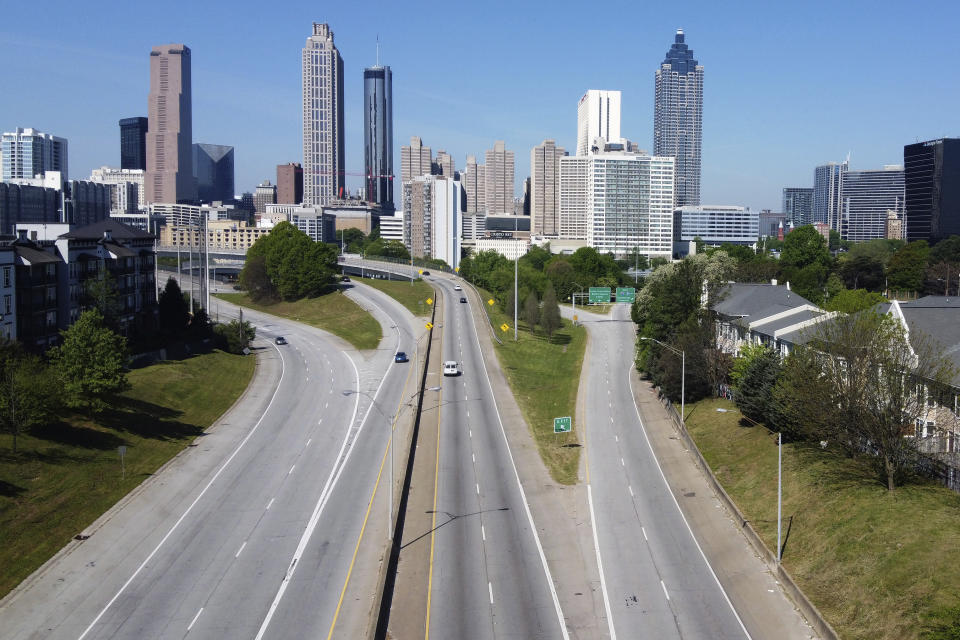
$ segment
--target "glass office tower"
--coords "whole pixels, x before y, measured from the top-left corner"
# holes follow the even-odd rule
[[[394,210],[393,179],[392,74],[390,66],[376,66],[364,69],[364,137],[365,181],[364,188],[368,202],[380,204],[386,213]]]

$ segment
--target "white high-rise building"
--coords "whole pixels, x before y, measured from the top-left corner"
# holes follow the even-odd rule
[[[68,180],[67,140],[30,128],[18,128],[11,132],[3,132],[0,147],[0,166],[2,166],[2,180],[7,181],[17,179],[32,179],[42,175],[48,171],[59,171],[64,182]]]
[[[672,257],[673,243],[674,159],[669,157],[661,157],[623,151],[592,154],[585,157],[565,157],[560,159],[560,239],[582,239],[600,252],[623,256],[637,250],[650,257]]]
[[[829,228],[839,232],[842,207],[842,192],[843,176],[849,169],[849,162],[845,161],[841,163],[830,162],[815,168],[813,196],[813,222],[827,224]]]
[[[403,183],[403,235],[404,243],[414,257],[429,257],[443,260],[453,268],[459,267],[462,230],[462,188],[460,182],[442,176],[422,175]]]
[[[114,185],[111,201],[111,213],[120,213],[131,214],[136,213],[140,208],[146,208],[144,183],[146,171],[138,169],[123,169],[104,166],[91,171],[90,181],[100,183]]]
[[[578,127],[576,156],[587,155],[590,151],[590,144],[594,138],[601,137],[607,140],[620,140],[621,106],[621,92],[609,90],[588,90],[581,98],[578,104]]]
[[[311,35],[302,51],[303,127],[303,189],[304,205],[323,205],[341,196],[345,188],[344,177],[344,102],[343,61],[334,43],[334,35],[328,24],[313,23]]]

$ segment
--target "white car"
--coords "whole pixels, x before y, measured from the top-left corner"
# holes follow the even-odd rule
[[[460,373],[458,367],[457,361],[445,361],[443,364],[443,376],[458,376]]]
[[[462,287],[458,284],[454,286],[455,291],[461,291],[462,289]]]

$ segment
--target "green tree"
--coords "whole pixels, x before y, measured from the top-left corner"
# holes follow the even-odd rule
[[[366,242],[366,236],[361,229],[354,228],[346,228],[336,235],[345,248],[344,250],[350,253],[360,253]]]
[[[744,350],[735,361],[731,379],[734,383],[736,404],[745,416],[752,420],[772,426],[776,419],[775,413],[774,388],[781,370],[781,361],[778,353],[761,345],[756,345],[752,348]]]
[[[545,275],[553,285],[558,297],[565,300],[569,299],[572,294],[579,291],[579,287],[574,284],[576,280],[576,275],[573,268],[570,263],[566,258],[559,256],[555,256],[547,265],[545,269]]]
[[[931,263],[927,270],[927,291],[935,295],[940,295],[949,296],[952,288],[956,289],[960,278],[960,263],[945,261]]]
[[[849,255],[839,261],[838,268],[839,275],[844,281],[844,285],[850,289],[866,289],[872,291],[882,291],[884,287],[884,262],[879,258],[863,254]]]
[[[98,267],[96,275],[85,282],[85,305],[89,308],[97,309],[103,317],[106,324],[115,330],[119,329],[119,317],[123,310],[123,303],[117,291],[117,283],[105,265],[101,262]]]
[[[169,335],[180,335],[186,328],[189,322],[189,306],[175,278],[171,276],[168,280],[158,299],[158,308],[160,328],[165,333]]]
[[[254,302],[261,303],[271,303],[276,301],[279,296],[271,280],[266,268],[266,259],[264,255],[248,256],[239,277],[240,284]]]
[[[835,295],[830,297],[826,302],[824,308],[829,311],[836,311],[844,313],[853,313],[866,310],[886,301],[882,294],[861,289],[844,289]]]
[[[530,291],[525,298],[523,312],[523,317],[530,331],[534,333],[540,312],[538,294],[534,291]]]
[[[956,235],[953,235],[940,241],[931,248],[929,258],[931,263],[943,262],[956,263],[960,263],[960,236]]]
[[[11,434],[13,439],[13,451],[17,452],[17,437],[34,427],[46,423],[55,413],[60,395],[60,389],[54,373],[38,356],[26,353],[18,343],[2,339],[0,343],[0,426]]]
[[[895,291],[921,291],[924,285],[929,252],[928,243],[924,240],[919,240],[908,243],[891,256],[887,271],[888,288]]]
[[[243,354],[245,349],[249,348],[250,343],[255,339],[256,332],[254,327],[247,321],[232,320],[234,321],[214,325],[213,332],[216,337],[221,349],[234,354]]]
[[[548,337],[552,337],[553,333],[562,326],[560,311],[556,295],[552,284],[548,284],[544,295],[540,312],[540,325]]]
[[[315,242],[307,235],[289,223],[283,222],[276,225],[270,234],[260,237],[248,251],[244,271],[252,270],[248,278],[241,274],[241,282],[253,281],[259,292],[270,292],[262,283],[262,273],[258,272],[259,264],[253,259],[263,257],[263,268],[272,287],[281,299],[291,300],[323,293],[330,284],[337,269],[337,252],[335,246]]]
[[[85,406],[91,413],[102,411],[106,406],[105,398],[129,388],[126,373],[126,339],[110,330],[105,324],[102,315],[95,309],[84,312],[72,326],[60,332],[62,344],[49,352],[51,363],[60,376],[68,404],[72,406]]]
[[[811,225],[806,225],[795,229],[785,236],[781,253],[780,263],[785,268],[792,268],[798,270],[813,264],[821,265],[825,269],[831,265],[831,258],[826,241],[820,233]]]

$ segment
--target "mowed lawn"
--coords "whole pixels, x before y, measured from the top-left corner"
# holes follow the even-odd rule
[[[429,316],[431,312],[431,307],[425,301],[435,296],[434,289],[427,283],[422,280],[415,280],[412,285],[409,281],[386,280],[380,279],[362,278],[351,276],[352,280],[361,282],[385,293],[399,302],[416,316]]]
[[[13,453],[11,436],[0,436],[0,597],[6,594],[90,524],[196,438],[238,399],[246,388],[255,368],[255,356],[236,356],[217,351],[180,361],[171,361],[131,371],[129,377],[132,388],[115,401],[114,406],[92,420],[78,415],[18,437],[18,453]],[[126,446],[124,478],[117,447]]]
[[[329,332],[345,340],[359,350],[376,349],[382,336],[380,325],[373,316],[348,297],[338,291],[313,298],[305,298],[295,301],[282,301],[271,304],[253,303],[245,293],[229,293],[217,294],[218,297],[235,304],[308,324]]]
[[[539,329],[535,335],[530,333],[525,322],[520,321],[517,343],[513,339],[513,318],[508,318],[497,305],[491,306],[484,302],[496,328],[505,323],[510,327],[506,332],[496,329],[504,345],[495,345],[497,354],[512,390],[537,445],[540,455],[554,480],[565,485],[577,483],[580,451],[576,419],[576,401],[586,342],[586,330],[582,327],[573,327],[569,321],[563,319],[563,326],[549,338]],[[566,416],[573,418],[573,431],[556,435],[553,431],[553,418]],[[478,289],[484,300],[492,298],[488,292]]]
[[[782,560],[801,588],[845,639],[894,640],[919,638],[929,616],[937,616],[944,608],[960,604],[960,563],[951,561],[960,545],[960,495],[938,485],[924,482],[907,485],[889,493],[871,466],[862,460],[851,460],[839,452],[804,443],[783,445],[783,525],[786,541]],[[771,549],[776,549],[777,438],[762,427],[740,426],[740,416],[732,402],[716,398],[689,405],[688,428],[717,477]]]

